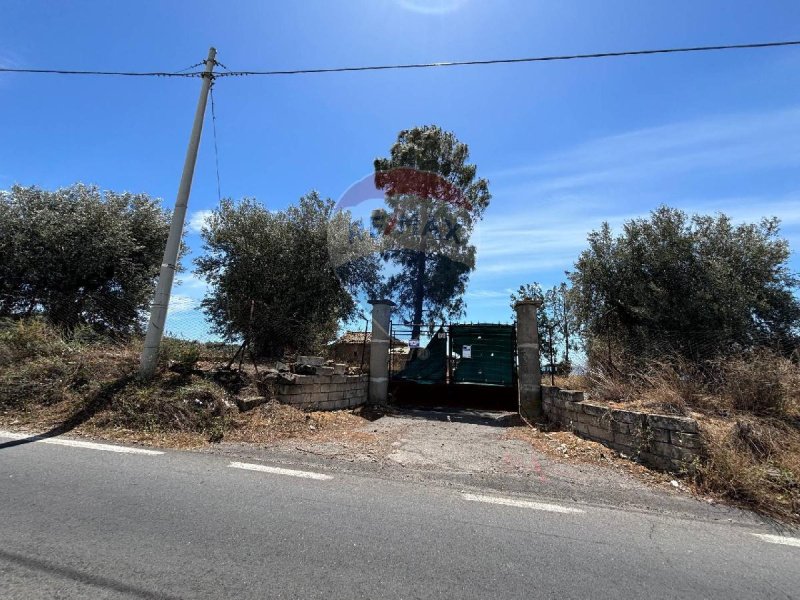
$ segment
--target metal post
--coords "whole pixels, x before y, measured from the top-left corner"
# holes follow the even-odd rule
[[[155,371],[169,303],[178,257],[193,176],[201,135],[208,94],[213,79],[216,51],[212,46],[206,59],[201,88],[179,188],[173,213],[167,242],[163,258],[141,358],[139,374],[142,379],[150,379]]]
[[[537,311],[542,305],[542,301],[538,299],[518,301],[514,307],[517,317],[518,388],[519,413],[524,419],[531,421],[539,418],[542,412],[540,354],[538,334]]]

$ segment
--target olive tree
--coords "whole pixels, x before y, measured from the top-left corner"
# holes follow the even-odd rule
[[[230,340],[247,338],[256,353],[263,356],[279,356],[285,351],[313,351],[335,336],[340,322],[352,317],[356,309],[355,294],[374,285],[377,275],[377,256],[350,249],[342,250],[353,254],[352,260],[344,261],[336,251],[336,244],[349,238],[361,239],[364,229],[345,212],[336,211],[333,203],[312,192],[284,211],[270,211],[252,198],[237,202],[225,199],[206,222],[202,232],[205,254],[196,259],[197,273],[206,279],[211,289],[201,303],[216,332]]]
[[[765,345],[787,353],[797,346],[800,306],[797,295],[798,279],[789,266],[790,249],[787,241],[780,236],[778,218],[766,218],[757,223],[734,224],[725,214],[689,216],[682,211],[662,206],[646,217],[629,220],[615,237],[607,223],[588,235],[589,247],[581,253],[570,276],[574,289],[573,300],[580,320],[585,328],[589,359],[620,351],[633,361],[677,353],[691,360],[700,361],[733,351]]]
[[[111,333],[126,334],[139,330],[143,323],[142,314],[151,300],[169,227],[169,215],[157,200],[143,194],[104,192],[97,187],[78,184],[50,192],[37,187],[14,186],[8,191],[0,193],[0,316],[9,318],[42,315],[56,325],[69,330],[79,325],[88,325]]]

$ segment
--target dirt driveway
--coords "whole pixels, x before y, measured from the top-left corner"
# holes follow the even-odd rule
[[[484,488],[513,493],[534,493],[543,497],[608,505],[629,505],[651,510],[678,512],[716,518],[749,518],[734,509],[710,505],[692,498],[686,489],[676,487],[668,475],[652,472],[599,445],[576,438],[572,434],[539,432],[521,424],[516,413],[466,410],[425,410],[405,409],[392,411],[346,434],[308,439],[286,439],[259,448],[223,442],[214,451],[236,456],[291,463],[301,462],[321,468],[354,472],[368,471],[388,478],[437,483],[464,488]]]

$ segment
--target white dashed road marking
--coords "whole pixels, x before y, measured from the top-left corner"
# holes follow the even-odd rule
[[[159,455],[164,454],[164,452],[139,448],[135,448],[105,444],[52,437],[52,438],[34,435],[17,433],[4,431],[0,431],[0,438],[9,438],[13,440],[29,439],[33,442],[50,444],[89,449],[121,453],[147,455]]]
[[[235,462],[231,462],[228,466],[233,468],[256,471],[303,478],[319,480],[330,480],[334,478],[329,475],[319,473],[274,467],[258,464]]]
[[[531,501],[490,496],[479,495],[464,493],[462,495],[463,499],[470,501],[518,507],[551,512],[562,513],[586,513],[581,509]]]
[[[800,538],[795,538],[777,535],[761,534],[751,534],[767,542],[777,544],[793,546],[800,547]]]

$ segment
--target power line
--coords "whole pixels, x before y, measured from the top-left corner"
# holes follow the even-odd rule
[[[743,49],[757,49],[800,45],[800,41],[780,41],[773,42],[709,46],[640,50],[583,54],[543,56],[537,57],[480,60],[401,64],[387,65],[287,70],[259,71],[232,71],[215,74],[219,77],[263,75],[267,76],[368,71],[463,66],[507,64],[571,60],[580,59],[593,59],[662,54],[701,52]]]
[[[211,106],[212,123],[214,147],[216,171],[216,175],[218,196],[218,202],[221,202],[221,188],[219,166],[218,149],[217,138],[216,117],[215,112],[214,89],[213,80],[209,92],[210,92]]]
[[[199,77],[203,76],[203,72],[136,72],[114,71],[74,70],[46,69],[20,68],[14,68],[0,67],[0,72],[38,74],[80,75],[109,76],[149,77]]]
[[[524,63],[624,57],[682,53],[690,53],[746,49],[758,49],[793,46],[800,46],[800,40],[740,44],[637,50],[581,54],[478,60],[363,66],[260,71],[254,70],[227,71],[212,74],[211,78],[239,76],[269,76],[371,71],[449,67]],[[146,72],[76,70],[20,68],[0,67],[0,73],[14,73],[144,77],[202,77],[207,75],[201,71],[183,72],[170,72],[166,71]]]

